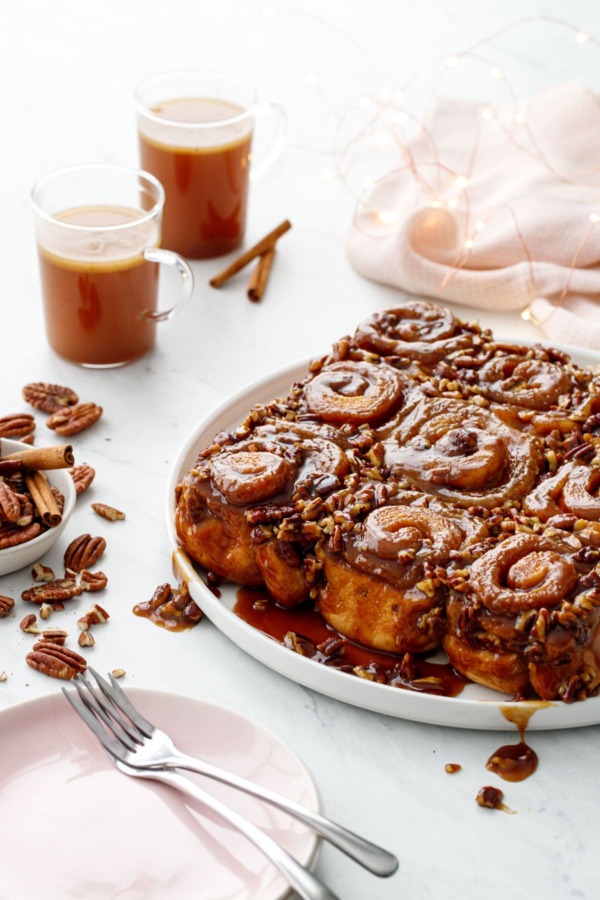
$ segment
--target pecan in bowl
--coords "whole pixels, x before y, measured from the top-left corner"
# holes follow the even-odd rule
[[[39,561],[51,548],[63,532],[75,507],[76,493],[74,482],[67,469],[57,469],[48,473],[48,478],[52,488],[57,490],[64,499],[60,524],[54,527],[48,527],[36,519],[34,511],[23,508],[22,515],[16,516],[11,513],[12,505],[7,498],[0,510],[0,576],[30,566]],[[18,441],[1,438],[1,453],[3,457],[22,450],[28,449],[28,445]]]

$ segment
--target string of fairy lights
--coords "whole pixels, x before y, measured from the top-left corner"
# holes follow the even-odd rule
[[[508,216],[529,271],[532,298],[536,296],[533,259],[514,208],[508,203],[473,214],[470,192],[471,179],[477,167],[486,129],[493,127],[499,136],[498,159],[508,146],[532,157],[551,175],[562,183],[589,184],[590,204],[560,298],[568,295],[573,274],[587,245],[596,235],[600,218],[600,178],[595,185],[592,178],[600,173],[600,165],[566,171],[554,162],[532,124],[532,110],[556,85],[546,84],[524,100],[520,97],[520,85],[498,58],[498,42],[510,43],[519,35],[545,26],[559,39],[561,52],[569,48],[597,52],[600,41],[587,31],[567,21],[551,16],[527,16],[491,32],[463,49],[444,54],[419,67],[394,88],[384,82],[369,52],[350,34],[325,20],[298,10],[282,10],[270,5],[247,17],[234,31],[220,58],[224,67],[255,27],[264,28],[267,21],[293,28],[298,15],[328,38],[343,41],[359,62],[366,85],[341,102],[331,95],[327,79],[310,58],[304,72],[296,66],[296,87],[304,90],[303,100],[331,124],[330,145],[299,139],[293,143],[326,157],[321,173],[323,179],[336,179],[352,196],[356,204],[355,227],[372,228],[368,235],[376,239],[395,227],[406,210],[382,205],[373,199],[385,192],[371,189],[401,174],[411,179],[420,207],[447,209],[462,217],[462,246],[446,272],[440,291],[469,261],[482,234],[496,216]],[[443,156],[430,127],[432,113],[449,81],[464,69],[472,73],[469,81],[477,87],[478,122],[465,150],[466,168],[456,172]],[[532,318],[529,309],[522,316]]]

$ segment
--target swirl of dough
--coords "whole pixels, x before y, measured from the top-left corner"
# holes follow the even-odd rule
[[[386,464],[394,475],[406,477],[426,492],[435,494],[464,508],[476,505],[491,507],[502,504],[504,500],[520,498],[531,490],[541,466],[542,454],[538,439],[522,433],[506,424],[488,410],[476,409],[461,401],[438,401],[422,403],[421,409],[384,442]]]
[[[375,510],[368,515],[362,528],[346,542],[344,554],[346,559],[359,569],[386,578],[395,584],[406,587],[423,577],[424,564],[442,565],[448,560],[450,551],[460,546],[462,541],[462,534],[459,528],[441,516],[426,509],[398,506],[386,506]]]
[[[481,368],[480,375],[480,387],[483,394],[490,399],[500,403],[506,403],[533,410],[544,411],[556,404],[560,396],[569,390],[569,379],[567,373],[556,364],[536,359],[525,359],[515,355],[493,358]]]
[[[274,453],[261,450],[234,449],[226,451],[214,457],[210,463],[210,473],[213,484],[229,502],[238,505],[254,504],[283,492],[291,474],[291,466],[284,458]]]
[[[350,423],[356,425],[366,423],[372,424],[382,420],[392,413],[401,402],[403,397],[403,378],[393,367],[358,361],[344,361],[335,363],[322,369],[304,388],[304,400],[310,413],[318,416],[326,422],[338,424]]]
[[[468,346],[469,336],[461,332],[460,323],[449,310],[421,301],[412,301],[402,307],[375,314],[360,324],[355,334],[355,341],[362,348],[383,356],[396,355],[428,364],[437,362],[450,352]]]
[[[543,481],[525,497],[523,504],[524,511],[531,515],[536,516],[542,521],[546,521],[553,516],[567,512],[592,522],[600,521],[600,470],[589,467],[582,463],[567,462],[553,475]]]
[[[533,534],[518,533],[508,538],[474,562],[470,575],[470,585],[481,603],[493,613],[504,615],[515,615],[523,612],[556,606],[570,595],[578,583],[579,578],[575,565],[560,552],[566,549],[558,543]]]

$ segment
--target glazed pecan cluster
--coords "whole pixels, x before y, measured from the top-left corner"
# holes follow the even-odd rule
[[[371,316],[353,335],[337,341],[329,354],[312,362],[304,380],[292,385],[287,396],[253,408],[237,430],[217,435],[176,489],[176,530],[184,548],[211,576],[244,585],[266,587],[279,605],[315,604],[333,631],[360,645],[391,654],[424,654],[443,646],[454,668],[468,679],[518,697],[575,700],[597,693],[600,683],[600,378],[594,369],[580,367],[559,349],[503,343],[476,324],[461,322],[447,310],[421,301]]]

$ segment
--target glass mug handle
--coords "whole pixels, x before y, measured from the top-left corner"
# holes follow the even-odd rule
[[[256,162],[252,162],[250,173],[251,181],[259,178],[270,168],[280,154],[285,144],[287,137],[287,116],[283,107],[276,103],[265,101],[255,109],[254,114],[257,118],[270,115],[274,117],[275,123],[275,133],[270,147],[264,154],[261,159]]]
[[[144,318],[153,322],[160,322],[170,320],[189,301],[192,295],[194,286],[194,279],[192,271],[186,260],[175,252],[155,247],[144,249],[144,258],[148,261],[166,265],[177,270],[181,279],[181,298],[169,309],[153,312],[147,310],[142,314]]]

